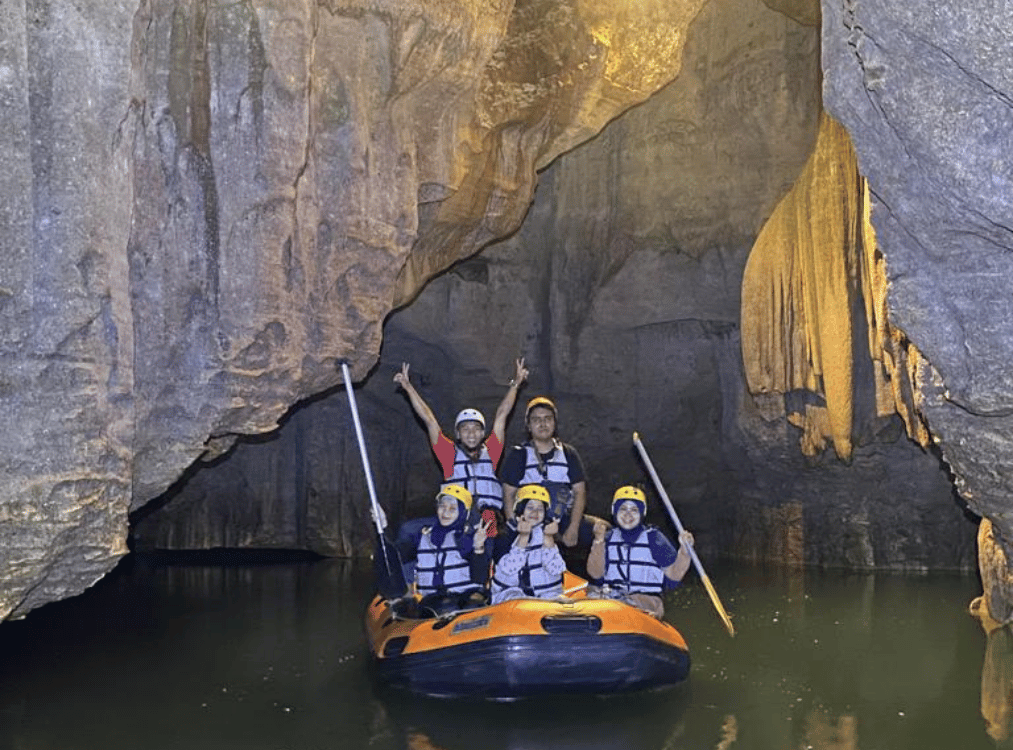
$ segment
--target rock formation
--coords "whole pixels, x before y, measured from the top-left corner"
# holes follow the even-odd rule
[[[755,237],[783,197],[788,205],[806,178],[804,168],[813,151],[820,117],[817,33],[757,3],[712,1],[690,27],[682,72],[675,82],[604,129],[600,136],[562,156],[541,174],[535,200],[519,232],[433,280],[412,304],[389,317],[379,364],[359,394],[380,497],[394,520],[428,511],[439,477],[423,433],[390,377],[407,360],[414,380],[448,431],[458,408],[473,404],[491,414],[502,395],[515,356],[526,355],[532,375],[507,436],[519,441],[524,399],[549,391],[560,406],[562,436],[579,447],[590,470],[590,507],[605,514],[615,484],[647,480],[629,440],[639,430],[703,554],[807,564],[924,569],[973,566],[974,527],[954,501],[949,480],[937,457],[909,440],[891,399],[889,415],[880,414],[868,335],[856,336],[865,353],[853,363],[861,389],[849,465],[798,444],[803,433],[785,420],[785,405],[814,412],[819,396],[791,390],[775,410],[772,397],[750,397],[743,371],[743,352],[753,351],[759,331],[774,335],[771,322],[743,314],[739,289]],[[240,527],[254,534],[256,545],[306,544],[297,529],[314,528],[313,548],[326,552],[367,546],[364,496],[344,393],[339,392],[295,412],[273,440],[244,443],[212,470],[198,472],[135,525],[140,545],[207,548],[227,544],[227,530]],[[861,195],[855,195],[853,224],[861,214]],[[853,185],[858,183],[853,152],[849,152]],[[847,135],[837,126],[836,143],[847,145]],[[843,240],[835,257],[843,263]]]
[[[535,170],[677,75],[686,27],[704,0],[675,3],[652,0],[621,9],[603,1],[433,2],[362,1],[214,3],[207,0],[146,0],[135,6],[103,2],[33,4],[0,8],[7,33],[2,49],[5,270],[0,298],[3,327],[3,403],[17,428],[3,443],[5,491],[0,617],[19,616],[44,602],[78,593],[110,569],[126,550],[127,514],[165,491],[191,464],[225,452],[238,435],[270,431],[290,406],[337,383],[336,359],[348,358],[360,379],[377,359],[383,318],[431,276],[519,225],[535,187]]]
[[[887,303],[891,323],[919,350],[926,363],[916,383],[917,407],[952,474],[959,493],[974,512],[992,520],[992,534],[1008,559],[1013,530],[1009,513],[1013,475],[1008,469],[1013,408],[1013,373],[1008,366],[1013,345],[1013,307],[1008,280],[1013,272],[1013,172],[1009,155],[1013,150],[1013,76],[1008,58],[1009,18],[990,3],[938,4],[920,1],[905,4],[824,2],[823,65],[825,70],[824,99],[828,111],[848,130],[872,199],[871,221],[886,263]],[[1013,600],[1009,587],[985,592],[995,618],[1006,622]]]
[[[708,554],[857,567],[967,567],[973,532],[934,450],[944,458],[964,501],[990,520],[1000,549],[1010,540],[1008,489],[1011,317],[1008,291],[1010,83],[1002,28],[988,8],[950,4],[822,2],[822,74],[827,138],[854,145],[844,210],[859,256],[834,256],[842,302],[791,309],[849,311],[850,346],[825,322],[800,327],[779,316],[738,320],[773,283],[780,241],[817,133],[820,15],[813,1],[534,0],[428,3],[351,0],[219,4],[201,0],[146,0],[138,5],[62,2],[0,8],[9,35],[0,47],[4,166],[0,210],[7,257],[0,293],[0,396],[13,425],[0,451],[8,487],[0,507],[0,619],[82,591],[124,555],[130,510],[141,542],[174,546],[298,546],[332,554],[352,554],[364,547],[361,469],[340,392],[289,413],[288,409],[337,385],[336,360],[349,359],[361,393],[379,491],[396,515],[418,510],[433,488],[433,460],[389,376],[405,357],[444,424],[464,401],[492,410],[516,355],[526,354],[535,373],[528,393],[550,391],[561,405],[565,437],[580,445],[595,477],[593,505],[639,470],[627,438],[637,428]],[[752,244],[785,195],[750,263],[766,270],[739,288]],[[1009,613],[1007,588],[995,587],[991,613]],[[756,349],[777,334],[790,360]],[[612,120],[674,79],[657,97]]]
[[[885,265],[869,219],[869,194],[846,131],[831,118],[824,114],[816,147],[800,178],[766,224],[752,250],[743,281],[743,358],[750,391],[755,395],[805,390],[821,397],[826,405],[806,404],[803,412],[791,412],[787,418],[803,430],[801,452],[814,457],[824,450],[829,439],[841,460],[850,460],[853,448],[852,436],[863,429],[855,421],[869,422],[898,413],[904,418],[909,435],[924,447],[929,442],[927,429],[914,405],[915,389],[911,381],[922,361],[918,352],[889,322],[886,299]]]

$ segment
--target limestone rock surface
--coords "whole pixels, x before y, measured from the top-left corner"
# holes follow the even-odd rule
[[[455,411],[471,403],[491,418],[518,356],[526,356],[532,375],[507,434],[512,442],[522,439],[523,400],[549,391],[560,405],[563,436],[578,445],[595,474],[591,502],[603,513],[614,477],[643,474],[632,460],[631,431],[641,429],[648,444],[676,446],[681,465],[696,467],[678,478],[697,499],[714,478],[707,470],[725,464],[721,455],[722,371],[740,383],[737,326],[741,269],[758,226],[792,183],[812,147],[817,119],[818,89],[817,33],[758,2],[708,2],[689,28],[681,71],[675,82],[542,171],[532,206],[518,232],[433,280],[411,304],[393,314],[385,327],[382,354],[360,397],[380,497],[395,520],[428,511],[439,477],[424,434],[391,379],[403,361],[410,361],[413,378],[449,433]],[[339,391],[293,415],[271,443],[244,444],[212,471],[195,473],[161,508],[136,524],[139,545],[221,546],[227,517],[261,532],[258,543],[291,544],[306,514],[329,518],[314,545],[320,551],[366,548],[364,498],[344,393]],[[350,480],[336,483],[327,464],[340,457]],[[268,524],[281,506],[289,509],[284,523]]]
[[[548,391],[561,405],[563,435],[580,447],[592,472],[592,510],[602,513],[614,483],[640,478],[628,436],[638,429],[706,553],[855,567],[967,567],[974,550],[968,510],[991,519],[985,603],[995,621],[1005,621],[1013,600],[1009,585],[1011,374],[1011,75],[1008,10],[1001,4],[823,0],[822,6],[791,0],[397,2],[393,0],[58,2],[0,6],[6,34],[0,42],[0,226],[6,254],[0,288],[0,400],[12,426],[0,446],[6,491],[0,505],[0,619],[85,589],[123,556],[130,510],[141,542],[181,547],[297,545],[335,555],[365,548],[364,483],[341,392],[289,413],[291,405],[336,387],[338,358],[351,361],[360,392],[381,497],[396,518],[425,507],[439,478],[421,432],[389,378],[406,358],[444,425],[464,402],[494,410],[518,353],[527,357],[534,373],[525,396]],[[794,389],[773,400],[748,393],[739,320],[742,275],[755,238],[802,171],[816,140],[822,73],[822,103],[853,144],[879,259],[862,302],[870,339],[852,334],[855,373],[884,351],[892,360],[883,377],[899,416],[879,416],[882,390],[863,391],[877,416],[842,429],[813,390]],[[823,450],[799,451],[806,436],[848,437],[847,464]]]
[[[1013,491],[1011,428],[1013,424],[1013,301],[1008,286],[1013,273],[1013,77],[1008,40],[1012,21],[1005,3],[823,2],[824,101],[828,111],[848,129],[872,197],[871,220],[886,262],[887,302],[892,323],[917,347],[932,371],[919,381],[918,407],[953,475],[957,490],[975,513],[991,519],[994,536],[1008,561],[1013,529],[1010,501]],[[1009,586],[985,592],[996,620],[1004,620],[1013,600]]]
[[[385,326],[380,362],[359,393],[380,499],[394,522],[429,511],[440,476],[421,426],[391,379],[403,361],[411,362],[411,377],[449,434],[455,412],[475,405],[491,418],[512,373],[514,356],[524,355],[532,374],[508,428],[508,442],[523,440],[523,405],[531,396],[549,392],[560,407],[560,435],[580,449],[588,468],[591,511],[607,515],[612,490],[620,483],[649,482],[632,447],[631,434],[638,430],[703,555],[845,567],[915,569],[973,567],[974,524],[965,518],[939,459],[908,438],[900,416],[877,416],[875,400],[859,409],[849,464],[836,459],[832,448],[803,455],[798,446],[804,432],[786,420],[783,399],[775,415],[749,393],[742,358],[757,335],[742,319],[741,281],[757,235],[779,203],[799,184],[817,140],[820,117],[817,31],[755,2],[712,2],[703,9],[689,30],[682,72],[674,83],[606,127],[600,136],[562,156],[542,172],[533,204],[518,232],[431,281],[410,305],[392,315]],[[365,491],[354,484],[357,462],[345,394],[338,391],[295,412],[271,441],[243,444],[211,471],[199,471],[135,527],[139,544],[206,548],[225,543],[224,530],[238,526],[256,531],[255,544],[312,543],[320,551],[362,549],[368,545]],[[856,370],[867,384],[863,396],[876,398],[868,335],[860,328]],[[311,541],[297,531],[327,516]],[[653,523],[668,524],[655,496],[650,516]],[[852,223],[858,227],[863,196],[854,195]],[[792,391],[792,405],[805,410],[806,400]],[[348,481],[341,481],[336,465],[346,465]],[[853,152],[851,184],[859,184]],[[343,504],[334,487],[351,495]]]
[[[0,50],[4,272],[0,297],[0,400],[15,429],[4,439],[0,618],[22,615],[47,601],[79,593],[126,553],[127,515],[168,489],[196,460],[216,458],[240,435],[271,431],[293,403],[336,385],[336,360],[348,359],[361,379],[377,359],[383,319],[435,274],[519,225],[535,187],[536,170],[677,75],[686,28],[704,0],[647,0],[626,6],[592,0],[398,2],[394,0],[217,2],[213,0],[63,1],[0,6],[5,33]]]

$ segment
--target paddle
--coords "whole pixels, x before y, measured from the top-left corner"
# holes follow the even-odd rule
[[[377,562],[383,561],[376,566],[378,592],[386,599],[400,598],[408,594],[409,589],[405,578],[400,556],[395,546],[384,534],[384,527],[380,519],[385,517],[383,511],[378,503],[353,389],[352,381],[347,362],[342,360],[340,364],[352,415],[370,498],[374,523],[377,534]]]
[[[633,440],[641,456],[659,494],[680,534],[684,529],[672,504],[639,437],[638,433],[633,432]],[[726,628],[731,636],[735,635],[734,627],[729,616],[722,605],[714,588],[705,572],[699,559],[692,545],[687,545],[692,561],[708,593],[713,604],[724,623]]]

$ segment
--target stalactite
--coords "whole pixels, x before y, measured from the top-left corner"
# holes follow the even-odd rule
[[[848,134],[841,125],[823,113],[815,151],[791,191],[778,206],[757,238],[744,274],[742,296],[742,350],[748,385],[753,394],[806,390],[821,396],[826,405],[809,404],[786,417],[803,431],[800,446],[805,455],[819,455],[830,441],[840,459],[849,460],[853,447],[855,394],[869,389],[875,395],[876,417],[899,413],[911,437],[924,446],[931,440],[916,404],[917,384],[927,370],[922,356],[901,332],[891,326],[888,315],[886,262],[877,245],[871,218],[872,203],[866,181],[862,178]],[[873,365],[873,382],[855,382],[856,336],[862,336],[861,325],[866,326],[867,351]]]

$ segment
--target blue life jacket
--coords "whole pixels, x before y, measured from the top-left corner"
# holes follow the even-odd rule
[[[614,590],[631,593],[644,593],[661,595],[664,584],[664,569],[654,560],[649,543],[649,527],[644,527],[632,544],[625,543],[620,528],[614,527],[606,537],[606,567],[603,582]]]
[[[563,594],[563,574],[553,575],[546,571],[542,563],[542,555],[551,553],[553,549],[543,547],[544,537],[542,527],[536,527],[531,532],[528,545],[522,550],[526,561],[517,573],[504,571],[497,565],[494,571],[491,590],[494,595],[508,588],[521,588],[529,597],[550,598]],[[513,547],[508,554],[515,554]]]
[[[542,462],[536,449],[530,441],[523,444],[525,451],[525,471],[518,486],[528,484],[540,484],[548,490],[551,500],[548,513],[554,518],[559,519],[569,515],[573,505],[572,483],[569,472],[569,467],[563,445],[555,439],[555,448],[547,461]]]
[[[496,475],[494,466],[487,448],[483,443],[477,460],[473,460],[460,446],[455,444],[455,455],[452,475],[443,483],[442,487],[454,484],[463,486],[471,492],[474,500],[474,507],[481,508],[490,506],[499,509],[503,506],[502,496],[503,496],[502,486]]]
[[[469,562],[458,551],[457,532],[449,530],[445,535],[442,546],[438,547],[432,542],[430,533],[426,530],[421,535],[418,545],[415,570],[418,593],[425,595],[442,591],[461,593],[477,587],[471,579]],[[437,574],[442,570],[442,585],[436,585]]]

